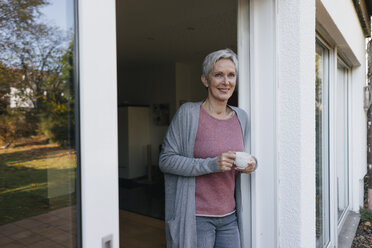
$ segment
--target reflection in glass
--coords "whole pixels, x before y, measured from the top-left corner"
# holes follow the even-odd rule
[[[316,70],[315,74],[316,78],[315,84],[316,96],[315,94],[316,134],[316,247],[324,247],[329,241],[330,226],[329,223],[329,179],[328,146],[328,71],[328,50],[317,42],[316,45]]]
[[[76,247],[76,220],[75,213],[76,173],[77,169],[75,131],[75,103],[76,93],[74,89],[74,0],[59,0],[17,1],[5,0],[0,2],[0,38],[1,42],[0,51],[0,246],[19,247]]]
[[[348,188],[348,122],[347,124],[348,116],[348,98],[347,83],[348,69],[339,59],[337,69],[336,99],[336,109],[335,113],[336,117],[336,132],[335,136],[336,140],[335,144],[336,154],[336,163],[337,185],[337,207],[338,221],[340,221],[349,203],[348,199],[349,195]]]

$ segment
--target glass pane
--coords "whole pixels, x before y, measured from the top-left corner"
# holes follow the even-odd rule
[[[74,90],[74,0],[52,0],[22,1],[2,0],[0,4],[0,41],[0,204],[0,247],[76,247],[76,172],[77,166],[76,151],[75,106],[77,94]]]
[[[316,42],[316,74],[315,72],[316,79],[315,83],[316,89],[315,101],[316,125],[316,235],[317,247],[324,247],[329,241],[329,182],[328,171],[329,167],[328,158],[328,86],[328,50]]]
[[[337,184],[337,200],[338,220],[340,221],[341,218],[348,205],[348,139],[348,132],[347,128],[348,112],[347,108],[348,104],[347,93],[347,76],[348,72],[346,67],[339,60],[338,67],[336,90],[336,132],[335,136],[336,140],[335,144],[336,152],[336,162]]]

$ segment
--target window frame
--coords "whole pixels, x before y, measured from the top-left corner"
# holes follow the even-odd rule
[[[332,129],[330,129],[330,125],[332,118],[331,104],[330,106],[332,95],[332,89],[331,87],[334,77],[332,68],[334,67],[334,51],[329,44],[321,35],[317,33],[315,41],[317,43],[323,48],[327,50],[326,63],[327,70],[324,77],[327,81],[326,82],[326,92],[322,94],[323,98],[325,95],[328,99],[325,99],[326,107],[322,108],[328,112],[321,114],[326,117],[326,123],[322,123],[322,139],[326,136],[327,142],[326,146],[324,146],[324,141],[322,140],[323,145],[322,154],[327,156],[322,158],[322,162],[327,164],[327,168],[322,168],[322,172],[327,173],[326,178],[323,177],[322,185],[328,184],[328,191],[326,196],[327,198],[327,207],[326,211],[328,212],[328,223],[322,226],[323,238],[324,238],[326,233],[327,234],[329,241],[320,247],[331,247],[334,243],[332,236],[333,224],[334,220],[333,219],[332,209],[334,209],[334,201],[331,201],[332,196],[334,191],[334,179],[331,175],[333,170],[331,161],[332,147],[331,142],[332,133]],[[326,226],[328,230],[328,233],[324,231],[324,226]],[[326,193],[322,188],[322,194]],[[324,208],[322,214],[324,217]],[[327,133],[323,134],[325,130]]]
[[[344,224],[352,205],[352,169],[350,165],[351,159],[351,151],[350,147],[351,137],[351,107],[352,71],[352,67],[342,51],[333,43],[331,38],[322,29],[322,27],[317,26],[316,33],[316,40],[329,50],[329,76],[328,80],[329,86],[328,85],[329,94],[328,107],[329,125],[328,129],[329,133],[329,191],[330,235],[330,242],[324,247],[334,247],[338,241],[338,236]],[[338,61],[341,61],[343,65],[347,70],[347,74],[346,78],[347,82],[346,88],[347,92],[347,104],[346,102],[347,110],[347,132],[346,136],[347,148],[347,158],[346,158],[348,166],[347,171],[348,175],[347,176],[348,183],[347,187],[348,191],[348,203],[340,219],[338,219],[338,206],[337,202],[338,198],[337,187],[336,148],[335,150],[336,140],[336,102],[337,72]]]
[[[348,203],[340,218],[338,218],[337,211],[337,204],[334,210],[335,212],[336,225],[337,229],[337,236],[338,236],[344,224],[349,211],[351,206],[351,192],[352,194],[351,187],[351,177],[350,154],[350,146],[351,134],[350,129],[351,123],[350,114],[351,108],[350,104],[351,98],[350,100],[351,94],[350,95],[351,85],[351,67],[347,64],[345,59],[343,59],[342,54],[336,49],[337,53],[336,54],[336,71],[335,73],[337,77],[337,64],[339,61],[347,71],[346,80],[347,80],[346,85],[346,104],[347,114],[346,119],[347,130],[346,135],[347,145],[346,149],[347,149],[346,159],[347,163],[347,181],[348,199]],[[337,202],[337,180],[335,180],[336,186],[335,184],[336,189],[335,194],[335,202]],[[333,102],[336,109],[336,97]],[[336,76],[335,84],[339,83]],[[335,171],[335,179],[337,176],[337,171]],[[334,121],[334,128],[336,124],[336,121]],[[337,155],[335,152],[334,156],[336,157]]]

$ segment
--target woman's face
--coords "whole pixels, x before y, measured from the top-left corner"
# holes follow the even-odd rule
[[[233,93],[236,85],[236,71],[235,64],[229,59],[221,59],[216,62],[209,75],[208,80],[202,74],[202,81],[205,86],[208,87],[208,98],[212,98],[214,100],[227,102]]]

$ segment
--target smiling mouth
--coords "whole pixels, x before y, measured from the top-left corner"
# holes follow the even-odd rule
[[[225,93],[226,93],[231,89],[227,88],[218,88],[219,91]]]

